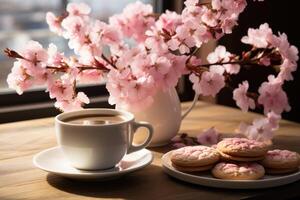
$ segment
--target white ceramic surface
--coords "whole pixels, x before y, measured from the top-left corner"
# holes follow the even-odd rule
[[[267,188],[279,186],[284,185],[300,180],[300,171],[291,174],[283,175],[265,175],[262,179],[256,180],[224,180],[215,178],[211,175],[209,171],[200,173],[196,175],[181,172],[175,169],[172,165],[170,159],[171,152],[167,152],[169,153],[164,154],[162,158],[162,162],[164,171],[168,174],[173,177],[181,180],[187,182],[200,185],[219,188],[242,189],[254,189]]]
[[[154,101],[149,107],[144,110],[140,112],[135,111],[129,107],[121,107],[118,105],[115,107],[118,109],[126,110],[134,114],[136,120],[141,121],[146,121],[153,125],[154,131],[153,137],[149,146],[161,146],[166,144],[170,142],[170,139],[174,137],[178,132],[180,127],[181,121],[181,107],[179,98],[175,88],[170,88],[169,90],[163,91],[159,91],[154,97]],[[144,129],[139,129],[137,133],[134,138],[134,143],[138,144],[145,140],[146,133]]]
[[[120,177],[121,176],[135,171],[145,167],[151,163],[153,159],[152,153],[148,150],[144,149],[125,155],[119,164],[115,167],[111,169],[94,171],[90,171],[80,170],[73,167],[65,157],[60,147],[54,147],[43,151],[34,156],[33,161],[34,165],[39,168],[45,171],[69,178],[82,180],[99,181],[103,181]]]
[[[133,114],[124,111],[120,111],[113,109],[85,109],[83,110],[63,113],[55,117],[55,121],[56,135],[58,143],[67,158],[73,166],[79,169],[88,170],[108,169],[114,167],[126,154],[143,149],[149,144],[153,133],[153,128],[148,122],[136,122]],[[124,121],[111,124],[91,124],[87,125],[83,124],[72,124],[64,121],[71,117],[90,115],[98,115],[98,114],[121,115],[124,119]],[[139,127],[143,127],[148,130],[148,134],[143,143],[139,145],[132,145],[132,139],[136,131]]]

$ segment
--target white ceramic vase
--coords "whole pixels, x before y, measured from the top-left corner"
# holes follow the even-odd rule
[[[162,146],[168,144],[173,137],[178,133],[181,124],[181,120],[191,111],[195,104],[198,99],[198,95],[195,95],[194,102],[192,106],[182,115],[181,110],[181,106],[179,98],[177,92],[175,88],[171,88],[165,91],[162,90],[157,92],[157,93],[154,97],[154,102],[148,107],[144,110],[139,112],[135,112],[130,109],[130,107],[121,107],[117,105],[116,108],[128,111],[134,114],[137,121],[145,121],[150,123],[154,127],[154,132],[152,140],[149,146],[153,147],[158,146]],[[143,143],[147,135],[147,130],[143,129],[138,129],[134,137],[134,143],[139,144]]]

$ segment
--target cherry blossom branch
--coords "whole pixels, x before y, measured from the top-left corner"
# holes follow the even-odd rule
[[[107,62],[107,64],[111,65],[113,68],[117,69],[117,66],[104,55],[102,53],[101,58]]]
[[[106,72],[110,71],[107,69],[103,69],[95,67],[87,66],[83,66],[81,67],[77,67],[80,71],[81,72],[85,70],[98,70]]]
[[[195,48],[194,50],[189,56],[186,62],[186,64],[189,63],[190,59],[196,54],[197,54],[200,49],[201,48]]]
[[[46,70],[47,69],[63,72],[66,72],[67,70],[67,68],[65,67],[58,67],[50,66],[46,66]]]
[[[90,66],[86,66],[82,65],[83,66],[77,66],[76,68],[80,70],[80,72],[84,71],[85,70],[97,70],[101,71],[108,72],[108,69],[99,68]],[[68,68],[69,67],[58,67],[50,66],[46,66],[46,70],[47,69],[63,72],[67,72]]]
[[[17,58],[27,60],[26,58],[25,58],[15,51],[11,49],[7,48],[5,48],[4,51],[5,55],[11,58]]]
[[[258,63],[251,62],[247,61],[239,60],[238,61],[234,61],[222,62],[210,63],[198,65],[197,67],[208,67],[214,65],[218,65],[233,64],[238,64],[243,66],[244,65],[258,65]]]
[[[276,49],[268,50],[269,49],[264,49],[261,51],[259,51],[253,56],[250,55],[254,53],[258,50],[254,48],[252,50],[245,53],[244,51],[242,54],[242,56],[232,56],[232,58],[230,59],[237,59],[235,60],[230,60],[225,62],[221,61],[219,62],[211,63],[201,64],[195,67],[209,67],[215,65],[216,65],[237,64],[241,66],[265,66],[265,65],[260,63],[260,60],[264,58],[268,58],[271,59],[273,65],[282,63],[281,58],[282,57],[278,58],[276,57],[281,56],[277,53]],[[252,58],[249,57],[251,56]]]
[[[94,62],[96,67],[84,65],[77,66],[77,67],[80,71],[81,72],[85,70],[98,70],[102,71],[107,72],[110,70],[104,66],[106,65],[104,65],[95,59]],[[21,55],[17,52],[8,48],[7,47],[4,51],[4,52],[7,56],[11,58],[22,59],[30,62],[34,62],[37,63],[42,61],[37,60],[31,61],[33,60],[29,60]],[[58,67],[54,66],[51,66],[47,65],[46,68],[47,69],[53,70],[61,72],[67,72],[68,68],[69,70],[69,66],[66,62],[62,62]],[[111,61],[110,63],[109,60],[105,57],[104,56],[102,57],[106,59],[104,60],[109,63],[111,65],[116,68]]]

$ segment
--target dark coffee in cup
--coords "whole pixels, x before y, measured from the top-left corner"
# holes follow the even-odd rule
[[[67,118],[64,121],[71,124],[88,125],[114,124],[126,121],[126,118],[123,117],[125,116],[119,115],[102,114],[104,115],[95,114],[93,115],[91,114],[87,115],[75,116]]]

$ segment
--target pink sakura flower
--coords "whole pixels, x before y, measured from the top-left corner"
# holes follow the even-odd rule
[[[73,99],[75,91],[74,90],[74,84],[73,86],[74,79],[70,76],[66,74],[67,75],[64,75],[59,79],[54,80],[50,79],[48,81],[48,89],[49,95],[51,99],[55,98],[58,101],[68,101],[72,99]]]
[[[155,92],[155,83],[152,77],[148,76],[134,77],[130,69],[126,68],[119,70],[110,70],[107,77],[107,82],[106,87],[110,93],[109,102],[111,104],[116,104],[122,107],[129,107],[133,110],[141,110],[149,106],[153,101],[153,96]]]
[[[163,29],[167,31],[171,34],[175,33],[177,27],[182,24],[182,16],[173,11],[171,11],[167,10],[166,12],[161,15],[157,21],[156,20],[155,27],[160,30],[162,30]]]
[[[103,72],[100,71],[100,70],[94,69],[96,70],[84,70],[79,73],[78,72],[77,80],[81,83],[101,83],[102,80],[103,82],[103,76],[104,76]]]
[[[45,67],[48,57],[47,51],[37,42],[35,41],[29,41],[23,50],[21,50],[21,56],[25,58],[24,59],[20,58],[18,59],[18,63],[14,63],[19,66],[14,69],[21,68],[23,69],[19,72],[23,71],[24,75],[26,74],[27,78],[31,77],[30,78],[34,79],[31,81],[35,84],[40,85],[45,83],[46,76],[47,76]],[[17,73],[12,73],[15,74],[19,74]]]
[[[215,128],[213,127],[210,128],[205,130],[204,129],[202,133],[197,136],[197,140],[200,144],[205,145],[210,145],[217,144],[219,139],[219,135]]]
[[[58,52],[56,45],[55,45],[52,43],[50,43],[48,49],[47,54],[48,52],[48,59],[47,63],[51,66],[58,66],[62,63],[65,58],[64,57],[64,53],[62,53]]]
[[[233,93],[233,98],[236,102],[237,106],[241,108],[243,112],[247,112],[249,108],[254,109],[255,107],[255,101],[251,98],[247,96],[247,92],[248,92],[249,85],[248,81],[243,81],[243,83],[238,85],[240,86],[234,90]]]
[[[82,104],[87,104],[89,103],[89,99],[88,98],[83,92],[79,92],[76,97],[69,100],[59,100],[56,102],[55,103],[55,107],[56,107],[65,112],[74,111],[74,110],[78,110],[82,109]]]
[[[178,143],[183,141],[182,137],[180,136],[182,135],[178,135],[174,136],[171,140],[171,142]]]
[[[181,54],[189,53],[190,52],[190,48],[194,47],[196,43],[195,44],[195,40],[192,35],[191,32],[193,24],[189,23],[186,23],[179,26],[176,29],[176,33],[167,43],[170,49],[174,51],[178,49]]]
[[[39,85],[44,83],[46,74],[45,63],[39,62],[33,62],[22,59],[18,59],[20,60],[18,61],[22,67],[26,72],[26,74],[30,76],[30,77],[34,79],[34,83]]]
[[[295,64],[291,62],[287,59],[284,59],[283,62],[280,67],[280,71],[277,77],[278,78],[283,82],[283,81],[288,80],[286,81],[290,80],[294,80],[293,79],[292,71],[293,72],[297,70],[297,64]]]
[[[225,62],[229,62],[232,55],[231,53],[227,52],[225,47],[221,45],[220,45],[213,51],[215,52],[210,53],[207,57],[208,62],[212,64],[220,62],[220,63]],[[240,65],[236,64],[224,64],[223,66],[225,69],[227,73],[232,74],[237,74],[240,70]]]
[[[121,42],[121,37],[119,32],[113,27],[103,22],[97,20],[93,26],[91,32],[88,34],[90,34],[90,38],[93,43],[102,43],[106,45],[115,45]]]
[[[167,54],[167,56],[170,60],[172,63],[172,69],[171,71],[175,73],[178,78],[185,74],[188,74],[189,72],[186,67],[186,62],[188,58],[188,56],[182,55],[176,55],[169,53],[171,54]]]
[[[89,104],[90,102],[89,98],[87,96],[84,92],[78,92],[77,95],[76,99],[81,102],[85,104]]]
[[[238,25],[237,20],[235,19],[225,19],[221,26],[223,32],[227,34],[231,34],[232,32],[232,28],[233,30],[234,26]]]
[[[158,52],[156,53],[163,54],[169,52],[168,46],[164,41],[164,39],[165,38],[161,37],[160,32],[156,27],[151,27],[151,30],[147,30],[145,34],[146,34],[147,37],[144,43],[145,47],[153,52]]]
[[[218,10],[221,9],[222,5],[222,1],[220,0],[212,0],[211,3],[212,7],[214,10]]]
[[[258,48],[267,48],[269,45],[269,41],[271,38],[273,34],[272,31],[267,23],[263,23],[265,24],[260,25],[259,29],[255,29],[251,28],[248,29],[248,36],[244,36],[241,40],[242,42],[246,44],[250,44]]]
[[[196,93],[201,94],[205,96],[207,96],[211,95],[211,96],[215,97],[218,92],[225,86],[225,79],[223,75],[215,72],[210,71],[206,71],[202,73],[201,78],[200,78],[194,74],[192,74],[190,75],[190,79],[193,84],[193,89],[194,89]]]
[[[276,130],[279,128],[279,121],[281,120],[281,116],[276,114],[277,113],[271,112],[270,111],[267,115],[267,116],[269,123],[269,127],[270,125],[271,129]]]
[[[199,1],[195,0],[190,0],[192,1],[185,0],[184,3],[186,5],[181,14],[184,20],[185,19],[189,20],[192,19],[197,20],[197,22],[201,23],[201,16],[205,13],[202,10],[205,8],[202,6],[198,6]]]
[[[201,24],[198,26],[197,26],[193,34],[194,40],[195,38],[196,47],[201,47],[202,43],[207,43],[210,39],[214,38],[213,37],[210,31],[205,25]]]
[[[270,66],[271,62],[269,57],[265,56],[259,60],[259,64],[266,66]]]
[[[299,58],[298,53],[298,49],[294,46],[289,44],[286,34],[282,33],[284,34],[280,34],[278,37],[274,35],[273,36],[270,41],[273,47],[277,48],[282,57],[283,61],[283,62],[280,68],[280,72],[278,76],[284,81],[285,80],[293,80],[292,72],[296,71],[297,69],[297,62]]]
[[[182,54],[185,54],[190,52],[190,48],[194,46],[194,39],[190,36],[186,37],[188,38],[183,38],[175,37],[168,41],[167,44],[172,51],[173,51],[180,50],[178,51]]]
[[[208,96],[210,95],[214,97],[215,97],[218,92],[225,86],[225,81],[224,76],[218,73],[210,72],[204,72],[201,77],[201,79],[199,83],[200,87],[201,94],[205,95],[203,96]]]
[[[240,65],[238,64],[225,64],[223,65],[227,73],[232,74],[238,74],[240,70]]]
[[[51,12],[47,12],[46,17],[46,21],[49,27],[50,31],[51,31],[59,35],[62,35],[63,31],[62,26],[61,28],[61,23],[60,19]]]
[[[209,67],[209,71],[215,73],[222,75],[224,74],[225,70],[223,66],[219,65],[213,65]]]
[[[287,94],[283,91],[282,86],[283,83],[280,79],[276,78],[272,75],[271,74],[268,78],[268,82],[263,82],[258,91],[260,95],[258,99],[258,103],[262,104],[264,107],[264,112],[267,113],[271,111],[275,112],[276,114],[280,114],[284,111],[289,111],[291,108],[288,102]]]
[[[144,4],[139,1],[136,2],[131,4],[130,4],[124,8],[122,13],[117,15],[115,15],[109,18],[109,24],[116,28],[117,29],[121,30],[123,34],[127,37],[132,37],[138,42],[142,42],[147,38],[145,34],[146,31],[149,30],[152,25],[154,25],[155,21],[154,17],[152,16],[153,14],[153,10],[152,6],[148,4]]]
[[[279,121],[281,119],[280,115],[275,114],[275,113],[272,112],[267,114],[267,117],[258,119],[254,119],[253,123],[250,125],[243,123],[240,126],[239,131],[243,134],[249,139],[261,141],[266,142],[264,141],[268,141],[272,139],[274,134],[274,131],[277,130]]]
[[[212,10],[205,5],[200,5],[199,2],[200,1],[193,0],[189,1],[184,1],[186,6],[182,12],[182,17],[183,15],[184,22],[189,21],[194,21],[198,22],[200,29],[196,28],[194,34],[196,41],[198,38],[197,44],[199,48],[200,43],[206,42],[210,39],[218,39],[224,35],[224,33],[231,33],[234,26],[237,25],[237,21],[239,14],[243,11],[247,4],[246,0],[238,0],[240,1],[232,0],[228,0],[224,1],[218,0],[213,0],[211,3]],[[209,26],[209,30],[205,30],[203,26],[200,25]],[[202,42],[198,40],[204,39]]]
[[[245,0],[228,0],[226,1],[222,0],[221,2],[222,6],[223,7],[219,9],[225,9],[225,16],[230,17],[234,17],[232,18],[238,17],[238,16],[245,8],[247,4],[247,1]]]
[[[130,80],[128,86],[125,88],[126,96],[125,96],[128,102],[134,102],[141,101],[147,98],[152,96],[153,89],[155,84],[152,78],[152,77],[143,76],[141,77],[137,77],[137,79],[135,80]]]
[[[196,57],[197,56],[193,56],[189,59],[189,63],[187,64],[194,66],[198,66],[202,64],[202,60],[201,59]]]
[[[110,46],[110,51],[111,55],[115,56],[116,57],[120,57],[123,53],[128,51],[130,48],[129,44],[125,43],[126,42],[122,40],[117,44],[116,45],[114,44]]]
[[[216,47],[214,51],[209,54],[208,54],[207,58],[208,62],[212,64],[215,63],[222,61],[226,62],[229,61],[229,58],[231,54],[228,52],[227,52],[225,47],[221,45],[220,45]]]
[[[173,38],[167,42],[167,44],[170,50],[175,51],[179,48],[180,42],[177,38]],[[186,53],[184,52],[189,52],[189,48],[183,44],[182,43],[181,52]]]
[[[192,6],[196,6],[197,3],[199,3],[199,0],[187,0],[183,3],[188,7]]]
[[[167,89],[168,88],[173,87],[177,84],[179,77],[186,71],[185,66],[186,56],[176,56],[172,54],[166,54],[162,56],[155,53],[146,54],[146,52],[141,52],[133,58],[131,58],[131,63],[127,64],[131,66],[132,72],[135,76],[143,76],[148,75],[152,77],[154,81],[157,88]],[[128,57],[125,58],[128,63]],[[119,63],[127,63],[123,61]]]
[[[287,39],[287,36],[284,32],[283,34],[279,34],[279,36],[273,36],[271,42],[273,47],[278,48],[279,51],[282,56],[287,59],[291,62],[295,64],[296,64],[299,58],[298,54],[298,50],[296,46],[290,45]]]
[[[118,69],[122,69],[127,68],[127,67],[132,65],[131,69],[133,74],[137,75],[140,73],[142,73],[146,68],[146,66],[150,65],[150,60],[144,48],[140,48],[138,45],[137,47],[129,48],[124,51],[122,51],[117,60],[115,64]],[[127,71],[130,72],[130,71],[131,70]]]
[[[48,58],[47,51],[37,42],[33,41],[29,41],[21,52],[21,56],[25,58],[23,59],[19,58],[14,64],[11,72],[8,76],[7,80],[9,87],[16,90],[18,94],[22,94],[24,90],[28,89],[34,85],[40,85],[44,84],[48,76],[47,72],[45,68],[45,64]]]
[[[201,18],[203,22],[207,25],[211,27],[214,27],[218,24],[217,19],[218,21],[218,17],[217,13],[216,13],[209,9],[205,9],[205,11]]]
[[[168,74],[171,69],[172,65],[171,61],[166,57],[157,55],[158,54],[150,54],[149,57],[151,61],[152,64],[148,66],[148,70],[147,68],[148,73],[152,76],[158,87],[168,88],[167,85],[164,80],[165,80],[165,76]]]
[[[187,59],[187,56],[177,56],[172,54],[168,54],[167,56],[171,63],[171,66],[169,71],[163,77],[161,88],[165,89],[177,86],[178,80],[182,75],[183,74],[187,74],[187,71],[185,65],[186,65],[185,63]]]
[[[83,3],[70,3],[67,5],[67,9],[66,9],[70,16],[71,15],[75,16],[88,15],[91,11],[91,9],[87,4]]]
[[[181,148],[186,146],[186,144],[179,142],[178,143],[174,143],[173,146],[176,148]]]
[[[82,44],[85,40],[84,36],[85,38],[87,31],[88,33],[88,29],[87,25],[88,25],[82,17],[78,16],[69,16],[63,20],[61,24],[64,29],[65,29],[64,36],[64,37],[68,39],[72,39],[76,38],[78,42],[79,41],[82,41]]]
[[[16,90],[16,92],[20,95],[26,90],[33,86],[34,83],[33,82],[31,77],[26,72],[22,65],[19,61],[15,61],[11,71],[7,78],[7,81],[9,88]]]
[[[162,86],[161,86],[164,91],[168,90],[168,88],[174,87],[176,86],[178,82],[178,78],[179,78],[175,71],[170,70],[168,74],[167,72],[166,76],[165,74],[163,78],[163,82]]]
[[[77,52],[78,55],[80,55],[79,61],[83,64],[88,65],[94,65],[95,59],[100,62],[101,62],[102,48],[103,47],[96,44],[92,43],[81,46],[80,48]]]
[[[35,41],[31,41],[33,40],[27,42],[25,47],[22,51],[21,49],[21,54],[27,61],[32,62],[43,62],[47,61],[48,57],[47,51],[43,48],[41,44]]]

